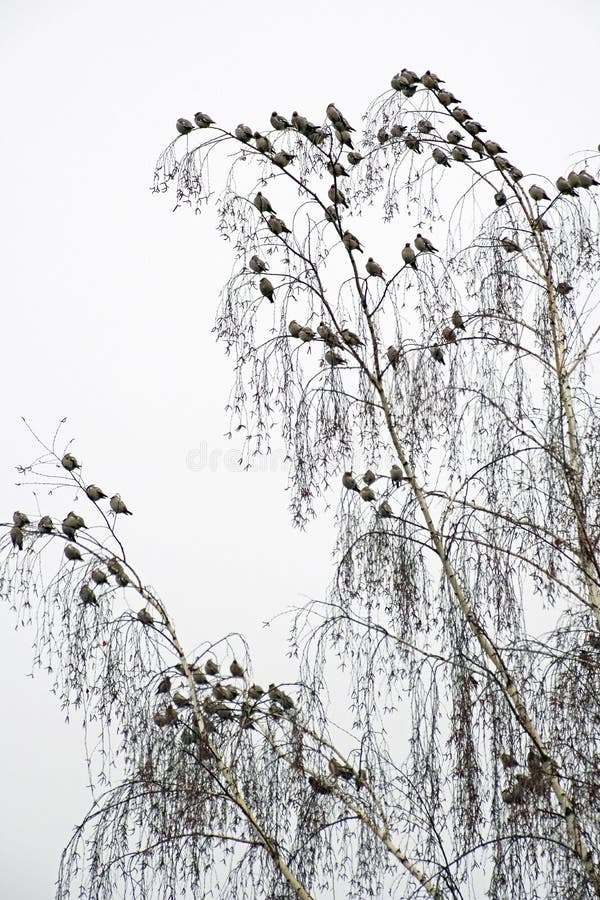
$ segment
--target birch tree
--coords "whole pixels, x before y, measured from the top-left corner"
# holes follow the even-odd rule
[[[599,265],[596,151],[581,154],[571,173],[524,174],[506,152],[436,74],[400,71],[367,111],[359,128],[332,102],[321,112],[265,115],[263,122],[226,127],[203,112],[176,121],[177,135],[156,162],[155,191],[175,193],[176,205],[202,212],[216,196],[219,232],[230,243],[234,266],[217,305],[215,332],[233,361],[233,389],[227,406],[231,432],[243,430],[247,465],[280,433],[288,450],[291,515],[300,530],[334,504],[336,568],[322,598],[296,611],[289,634],[299,661],[297,684],[254,684],[250,649],[239,634],[197,646],[197,636],[179,634],[163,600],[146,584],[118,538],[119,502],[93,498],[80,468],[67,466],[57,437],[26,472],[29,481],[75,490],[105,527],[94,534],[52,515],[45,530],[28,514],[7,533],[3,592],[25,622],[35,614],[39,662],[52,662],[61,696],[101,726],[98,781],[105,789],[68,845],[61,863],[58,897],[79,885],[86,897],[137,896],[324,897],[600,897],[599,739],[600,603],[599,410],[593,366],[600,326],[595,292]],[[93,585],[98,568],[109,582]],[[124,775],[114,782],[115,756]],[[298,574],[304,565],[299,537]]]

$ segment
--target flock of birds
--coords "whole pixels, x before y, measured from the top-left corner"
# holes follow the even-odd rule
[[[420,88],[433,93],[455,123],[463,129],[452,128],[444,139],[440,137],[431,118],[422,118],[410,127],[398,122],[382,126],[376,135],[380,145],[401,140],[410,151],[421,153],[424,138],[434,145],[431,154],[435,163],[449,168],[451,161],[462,163],[473,161],[464,145],[465,135],[471,137],[471,149],[479,158],[491,160],[499,171],[516,183],[524,177],[522,172],[506,158],[504,150],[498,142],[480,138],[486,131],[482,124],[473,118],[453,93],[445,88],[443,79],[428,69],[421,77],[405,68],[391,78],[391,88],[409,98]],[[323,362],[332,367],[344,365],[348,360],[339,352],[349,348],[355,351],[363,343],[346,328],[337,333],[322,321],[316,331],[293,320],[288,324],[291,336],[305,342],[312,341],[318,335],[328,345]],[[338,179],[349,177],[349,172],[331,152],[327,154],[327,170],[334,178],[327,195],[332,204],[325,209],[325,218],[339,227],[342,242],[348,252],[364,252],[359,238],[341,226],[340,207],[349,208],[346,196],[338,185]],[[551,228],[540,213],[539,204],[547,201],[551,206],[560,195],[576,196],[578,188],[589,189],[600,184],[588,171],[582,170],[556,179],[557,194],[552,200],[541,185],[532,184],[527,192],[536,205],[536,216],[531,215],[531,228],[541,231]],[[317,125],[295,110],[289,120],[274,110],[269,120],[274,132],[295,131],[319,147],[332,133],[327,127]],[[274,148],[269,136],[241,122],[232,133],[243,145],[253,141],[257,151],[269,157],[274,165],[284,169],[295,159],[294,154]],[[352,137],[355,130],[335,103],[328,103],[325,115],[341,148],[348,147],[347,159],[350,166],[357,166],[365,157],[354,149]],[[283,239],[292,232],[260,190],[252,200],[272,234]],[[414,247],[407,241],[401,252],[403,265],[416,270],[419,255],[438,253],[430,240],[419,233],[414,240]],[[456,343],[456,330],[465,330],[460,311],[454,311],[451,324],[442,327],[441,341],[428,348],[435,362],[445,364],[445,358],[440,344]],[[268,269],[267,263],[255,253],[248,262],[249,269],[260,277],[258,288],[261,295],[274,304],[276,288],[265,273]],[[208,114],[198,111],[192,121],[180,117],[175,124],[179,134],[186,135],[195,130],[209,128],[216,123]],[[507,254],[523,252],[515,236],[500,237],[500,245]],[[365,266],[368,277],[385,279],[381,265],[370,256]],[[400,352],[392,346],[387,349],[388,362],[395,369]],[[495,195],[495,203],[501,207],[507,203],[506,193],[500,189]],[[557,293],[568,293],[571,285],[560,283]]]
[[[410,480],[410,477],[404,473],[403,469],[397,464],[392,464],[387,476],[378,475],[369,468],[361,477],[364,486],[360,487],[351,470],[344,472],[342,476],[342,483],[344,488],[349,491],[357,493],[364,502],[373,502],[377,500],[377,496],[372,486],[377,480],[384,477],[390,482],[392,489],[397,488],[401,482]],[[393,516],[393,510],[386,498],[379,505],[377,511],[382,518],[389,518]]]

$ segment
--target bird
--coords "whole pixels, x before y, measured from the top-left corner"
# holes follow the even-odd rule
[[[86,528],[86,526],[83,518],[72,511],[71,510],[62,522],[62,530],[65,535],[72,540],[75,538],[75,532],[81,528]]]
[[[460,312],[456,309],[452,314],[451,319],[453,326],[458,329],[464,331],[466,330],[464,322]]]
[[[581,186],[579,177],[577,173],[572,171],[567,174],[567,180],[569,184],[573,188],[579,187]]]
[[[313,340],[315,333],[308,325],[304,325],[300,330],[298,335],[299,339],[305,342],[309,342]]]
[[[199,670],[195,670],[193,673],[193,679],[195,684],[205,685],[209,683],[208,680],[203,672]]]
[[[394,123],[391,127],[390,132],[390,136],[393,138],[399,138],[407,131],[407,126],[402,125],[398,123]]]
[[[409,133],[404,139],[404,142],[407,148],[418,154],[422,152],[421,144],[419,140],[416,136]]]
[[[357,250],[362,253],[363,251],[362,247],[359,241],[350,231],[346,230],[342,236],[342,242],[348,251],[353,252],[351,251]]]
[[[349,130],[345,129],[340,130],[336,129],[335,133],[338,140],[343,146],[347,146],[354,150],[354,144],[353,146],[351,135]]]
[[[543,188],[535,184],[534,184],[529,187],[528,192],[531,197],[537,202],[544,200],[550,200]]]
[[[590,189],[591,187],[600,185],[598,181],[586,171],[583,170],[578,173],[579,182],[580,186],[586,189]]]
[[[272,156],[272,160],[274,164],[282,168],[284,168],[292,162],[295,157],[293,154],[290,154],[285,151],[280,151]]]
[[[51,516],[46,515],[41,517],[38,523],[37,527],[39,532],[45,534],[50,534],[53,530],[53,524]]]
[[[307,128],[308,124],[307,118],[301,115],[295,110],[292,114],[291,119],[291,123],[294,128],[300,133],[304,134]]]
[[[378,512],[381,517],[386,518],[393,516],[393,511],[388,501],[384,499],[378,508]]]
[[[17,526],[21,528],[30,524],[31,524],[29,519],[27,515],[17,510],[13,514],[13,523]]]
[[[256,147],[259,152],[264,153],[271,152],[273,148],[271,143],[267,137],[258,132],[254,132],[254,136],[255,142]]]
[[[417,129],[420,133],[424,134],[428,134],[432,132],[434,127],[432,123],[428,120],[424,119],[420,119],[417,123]]]
[[[410,265],[413,269],[417,270],[416,256],[409,242],[407,242],[402,250],[401,255],[405,265]]]
[[[509,253],[521,252],[521,247],[517,242],[506,236],[501,239],[501,243],[504,250]]]
[[[369,257],[365,266],[369,276],[376,277],[384,278],[382,267],[371,257]]]
[[[470,120],[463,123],[463,126],[468,133],[474,136],[480,133],[485,133],[486,129],[477,121],[473,120]]]
[[[439,101],[446,107],[453,104],[461,102],[453,93],[445,90],[439,90],[437,96]]]
[[[573,187],[570,185],[567,179],[561,176],[556,181],[556,186],[560,193],[564,195],[568,195],[577,196],[577,194]]]
[[[431,355],[435,361],[441,364],[445,365],[445,360],[444,355],[438,344],[431,346],[430,351]]]
[[[470,114],[469,114],[465,108],[459,107],[455,107],[451,112],[452,117],[457,121],[462,124],[471,118]]]
[[[531,220],[532,229],[540,231],[545,231],[552,230],[551,226],[546,222],[542,216],[539,216]]]
[[[92,588],[87,584],[83,584],[80,589],[79,596],[82,601],[85,605],[97,605],[97,599],[95,594]]]
[[[556,290],[559,295],[565,296],[572,292],[573,288],[569,283],[565,282],[559,282],[556,286]]]
[[[371,469],[368,469],[363,476],[363,480],[366,485],[370,485],[376,481],[378,477]]]
[[[327,164],[327,171],[332,175],[337,178],[342,177],[350,177],[348,172],[341,163],[337,162],[333,163],[330,160]]]
[[[137,612],[137,617],[140,622],[145,625],[150,625],[154,624],[154,620],[150,612],[147,609],[143,608]],[[175,700],[175,696],[173,699]]]
[[[451,151],[451,155],[454,160],[459,162],[463,162],[467,161],[471,159],[469,155],[465,149],[456,145]]]
[[[516,182],[520,181],[523,177],[523,172],[517,167],[513,165],[509,165],[508,172],[512,179]]]
[[[335,205],[331,205],[326,208],[325,213],[325,219],[332,223],[336,223],[340,215],[338,209]]]
[[[99,500],[108,497],[97,485],[91,484],[85,488],[85,492],[87,497],[94,502],[98,502]]]
[[[230,671],[232,676],[236,678],[244,678],[245,674],[244,670],[240,665],[235,658],[234,658],[230,665]]]
[[[342,348],[342,343],[338,337],[327,324],[321,321],[317,328],[317,334],[331,347]]]
[[[110,500],[110,506],[115,514],[121,514],[132,515],[131,511],[129,511],[124,502],[121,498],[119,494],[115,494]]]
[[[273,111],[270,118],[270,122],[273,128],[276,130],[282,131],[290,127],[290,122],[283,116],[277,113],[277,111]]]
[[[366,485],[359,492],[361,497],[364,501],[369,502],[376,500],[376,495],[370,486]]]
[[[91,573],[91,577],[94,582],[98,585],[106,584],[108,580],[106,574],[102,569],[98,568],[94,568]]]
[[[377,131],[377,139],[381,146],[388,141],[390,136],[384,125]]]
[[[274,303],[274,299],[273,296],[274,292],[274,288],[270,280],[265,275],[260,279],[259,286],[260,292],[262,296],[266,297],[272,303]]]
[[[325,352],[324,357],[325,361],[328,365],[335,366],[347,364],[347,360],[338,353],[331,349]]]
[[[415,239],[415,246],[418,251],[422,253],[429,252],[427,253],[439,252],[428,239],[423,237],[419,232]]]
[[[438,147],[435,147],[432,152],[432,156],[434,160],[437,164],[445,166],[450,168],[450,163],[448,157],[442,149]]]
[[[454,329],[449,326],[445,326],[442,330],[442,336],[444,340],[448,343],[456,343],[456,333]]]
[[[333,756],[329,761],[329,769],[334,778],[341,777],[346,780],[349,780],[354,777],[354,769],[350,766],[338,763]]]
[[[298,338],[301,331],[303,327],[295,320],[291,320],[288,326],[288,330],[292,337]]]
[[[340,331],[342,339],[347,346],[352,347],[364,346],[364,342],[360,339],[358,335],[346,328]]]
[[[275,216],[271,216],[267,221],[267,225],[271,231],[273,233],[277,236],[286,233],[291,233],[290,229],[288,229],[283,220]]]
[[[258,700],[264,695],[265,691],[260,686],[256,684],[252,684],[248,689],[247,693],[249,698],[253,700]]]
[[[356,481],[353,476],[351,471],[347,471],[343,473],[342,480],[343,485],[347,490],[351,490],[360,493],[360,490]]]
[[[506,205],[507,201],[507,198],[504,191],[500,190],[495,193],[494,198],[496,205],[500,207]]]
[[[486,151],[484,143],[478,138],[474,137],[471,144],[473,151],[477,153],[480,159],[482,159],[485,157]]]
[[[219,683],[215,683],[212,688],[212,693],[215,698],[222,701],[230,699],[229,692],[226,685]]]
[[[447,140],[450,144],[457,145],[462,142],[462,137],[461,133],[456,130],[451,130],[447,135]]]
[[[492,140],[487,140],[484,144],[485,148],[487,152],[490,156],[495,156],[501,153],[507,152],[496,142]]]
[[[354,151],[350,151],[347,155],[348,162],[354,166],[360,162],[365,158],[359,153]]]
[[[65,453],[61,461],[62,466],[68,471],[71,472],[77,468],[81,468],[81,465],[73,455],[69,453]]]
[[[404,479],[404,475],[403,470],[398,464],[393,464],[390,469],[390,477],[392,484],[397,486]]]
[[[240,123],[236,128],[234,133],[236,138],[243,143],[248,143],[253,136],[253,132],[250,127],[242,123]]]
[[[335,184],[332,184],[328,191],[328,198],[336,205],[340,204],[347,208],[348,208],[348,204],[346,200],[345,196],[343,192],[337,188]]]
[[[268,266],[259,256],[255,254],[250,259],[248,264],[250,269],[257,274],[261,273],[268,270]]]
[[[176,128],[178,132],[182,135],[186,135],[194,129],[194,125],[187,118],[179,117],[176,122]]]
[[[181,708],[185,708],[191,706],[191,699],[183,694],[181,691],[178,690],[173,693],[173,702],[175,706]]]
[[[395,370],[398,363],[400,357],[400,353],[398,349],[394,345],[390,345],[387,349],[386,354],[389,362]]]
[[[66,544],[64,550],[64,554],[68,560],[73,561],[82,561],[82,557],[80,551],[77,547],[72,544]]]
[[[343,129],[344,130],[350,132],[355,130],[349,123],[334,103],[329,103],[326,109],[327,118],[333,123],[337,130]]]
[[[213,676],[217,675],[219,672],[219,666],[213,659],[208,659],[204,667],[206,674]]]
[[[270,698],[273,702],[278,703],[286,710],[293,709],[294,707],[294,703],[290,697],[273,683],[269,685],[268,693]]]
[[[24,534],[20,526],[14,524],[10,530],[10,536],[13,548],[17,547],[18,551],[23,549]]]
[[[211,124],[215,124],[214,120],[207,114],[202,112],[196,112],[194,118],[195,125],[199,128],[208,128]]]
[[[428,70],[427,70],[420,80],[424,87],[425,87],[429,90],[436,90],[439,86],[439,82],[436,76]]]
[[[401,91],[405,87],[409,86],[410,82],[406,80],[402,74],[398,71],[392,78],[390,83],[392,88],[397,91]]]

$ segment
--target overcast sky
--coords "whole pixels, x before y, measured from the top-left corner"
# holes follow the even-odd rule
[[[1,522],[16,508],[36,511],[29,494],[15,487],[15,465],[30,461],[38,452],[20,419],[24,415],[45,439],[66,415],[65,440],[72,438],[89,480],[121,493],[135,514],[122,524],[122,533],[144,579],[161,593],[191,644],[238,627],[252,643],[258,680],[284,680],[292,674],[283,643],[261,625],[278,611],[323,593],[331,574],[329,521],[318,522],[302,535],[290,528],[283,467],[245,474],[234,469],[237,446],[223,437],[229,426],[224,410],[230,386],[230,363],[210,333],[219,290],[231,270],[229,250],[214,232],[214,217],[171,212],[174,198],[150,193],[155,157],[174,135],[174,121],[202,109],[230,128],[242,120],[265,130],[271,110],[302,110],[317,122],[332,98],[354,122],[400,67],[435,70],[509,151],[518,167],[556,177],[569,167],[569,153],[595,147],[600,139],[596,94],[600,9],[596,0],[483,3],[463,0],[406,5],[383,2],[272,4],[179,2],[171,5],[150,0],[87,2],[4,0],[0,13],[0,73],[3,86],[1,295],[3,299],[0,364],[3,387],[3,438],[0,448]],[[0,607],[0,687],[3,726],[0,747],[0,896],[14,900],[51,898],[60,851],[89,804],[81,723],[75,716],[68,726],[43,674],[31,681],[31,633],[14,631],[14,615]],[[182,522],[177,542],[164,530],[174,506]],[[199,466],[204,452],[212,465]]]

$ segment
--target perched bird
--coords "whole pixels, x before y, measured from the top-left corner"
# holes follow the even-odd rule
[[[424,134],[428,134],[432,132],[434,127],[432,123],[428,120],[424,119],[420,119],[417,123],[417,129],[420,133]]]
[[[294,128],[300,133],[305,134],[309,123],[307,118],[299,114],[298,111],[293,111],[291,118],[291,123]]]
[[[245,674],[244,670],[240,665],[235,658],[234,658],[230,665],[230,671],[232,676],[236,678],[244,678]]]
[[[460,103],[461,101],[451,92],[444,90],[440,90],[437,95],[438,99],[443,105],[447,107],[451,104]]]
[[[272,160],[274,164],[282,168],[284,168],[290,164],[295,158],[294,154],[290,154],[285,151],[280,151],[272,156]]]
[[[267,297],[270,302],[274,304],[274,300],[273,296],[274,292],[274,288],[272,284],[269,279],[265,275],[260,279],[259,286],[260,292],[262,296]]]
[[[204,667],[206,674],[213,676],[217,675],[219,672],[219,667],[217,663],[212,659],[208,659]]]
[[[417,153],[421,153],[422,151],[421,145],[419,140],[416,136],[409,133],[404,139],[404,142],[407,148]]]
[[[534,184],[529,187],[528,192],[531,197],[537,202],[544,200],[550,200],[543,188],[535,184]]]
[[[428,70],[421,77],[421,84],[429,90],[436,90],[439,86],[439,82],[438,78]]]
[[[64,550],[64,554],[68,560],[73,561],[82,561],[82,557],[80,551],[77,547],[72,544],[66,544]]]
[[[342,477],[342,484],[347,490],[351,490],[360,493],[360,490],[356,481],[353,476],[351,471],[345,471]]]
[[[390,132],[390,136],[393,138],[399,138],[407,131],[407,126],[402,125],[398,123],[394,123],[391,127]]]
[[[351,232],[347,230],[343,233],[342,238],[342,242],[348,251],[352,251],[357,250],[362,253],[363,251],[362,247],[359,241]]]
[[[484,145],[487,152],[490,156],[495,156],[501,153],[507,152],[496,142],[492,140],[487,140]]]
[[[150,612],[147,609],[143,608],[138,611],[137,616],[138,620],[145,625],[152,625],[154,622],[153,618]]]
[[[342,348],[342,343],[338,337],[327,324],[321,321],[317,328],[317,334],[331,347]]]
[[[542,216],[538,216],[532,220],[532,229],[540,231],[545,231],[552,230],[551,226],[546,222]]]
[[[338,208],[334,205],[331,205],[326,208],[325,212],[325,216],[326,220],[332,223],[338,222],[339,214]]]
[[[294,708],[294,704],[292,698],[274,684],[272,682],[269,686],[268,693],[270,698],[273,702],[278,703],[282,706],[284,710],[289,710]]]
[[[333,183],[328,190],[328,198],[336,205],[340,204],[347,208],[348,208],[348,204],[346,200],[345,196],[342,191],[337,188]]]
[[[219,683],[215,683],[212,688],[212,693],[214,697],[218,700],[229,700],[230,698],[229,692],[226,685]]]
[[[457,145],[462,142],[462,137],[461,133],[456,130],[451,130],[447,135],[447,140],[450,144]]]
[[[354,771],[352,767],[344,764],[338,763],[334,756],[329,761],[329,769],[334,778],[340,777],[346,780],[349,780],[354,777]]]
[[[404,477],[403,469],[397,464],[393,464],[390,469],[390,477],[392,484],[396,486],[400,484]]]
[[[390,136],[386,128],[383,126],[377,131],[377,139],[381,146],[388,141]]]
[[[410,266],[414,269],[417,269],[416,259],[416,255],[411,247],[410,243],[406,243],[401,253],[402,258],[405,264]]]
[[[410,85],[410,82],[405,79],[403,75],[399,72],[394,75],[391,80],[391,86],[394,90],[399,91],[406,87]]]
[[[354,149],[350,132],[348,129],[343,129],[341,130],[335,129],[335,133],[338,140],[342,146],[347,146],[351,148],[349,149]]]
[[[473,151],[477,153],[480,159],[484,158],[486,153],[485,146],[482,141],[478,137],[474,137],[471,143],[471,148],[472,146]]]
[[[467,110],[461,107],[455,107],[451,112],[451,114],[455,120],[462,124],[471,118],[471,117]]]
[[[291,233],[290,229],[288,229],[283,220],[275,216],[271,216],[267,221],[267,225],[271,231],[273,233],[277,236],[287,233]]]
[[[248,264],[250,269],[254,272],[258,274],[268,270],[267,264],[259,257],[255,253],[250,259]]]
[[[194,129],[194,125],[186,118],[178,118],[176,122],[176,128],[178,132],[182,135],[186,135]]]
[[[347,364],[347,360],[335,351],[331,349],[325,352],[324,357],[325,361],[328,365],[335,366]]]
[[[364,346],[364,342],[353,332],[346,328],[341,330],[340,334],[344,343],[350,347]]]
[[[395,370],[398,363],[400,357],[400,353],[398,349],[394,345],[390,345],[387,349],[386,354],[389,362]]]
[[[457,342],[455,330],[449,326],[445,326],[442,330],[442,336],[444,340],[448,343],[455,343]]]
[[[407,84],[407,86],[418,83],[420,80],[418,75],[414,71],[403,68],[401,71],[401,75],[404,80]]]
[[[271,152],[273,148],[271,143],[267,137],[258,132],[254,132],[254,136],[255,142],[256,147],[259,152],[264,153]]]
[[[264,694],[264,690],[260,686],[256,684],[252,684],[248,689],[248,697],[253,700],[257,700],[261,698]]]
[[[196,112],[194,118],[195,125],[199,128],[208,128],[212,124],[214,124],[214,121],[209,115],[202,112]]]
[[[521,248],[517,242],[506,236],[501,239],[501,243],[504,250],[509,253],[521,252]]]
[[[91,573],[91,577],[95,584],[99,585],[106,584],[108,580],[106,574],[102,569],[98,568],[94,568]]]
[[[513,165],[509,165],[508,172],[511,178],[516,182],[520,181],[523,177],[523,172],[517,167]]]
[[[579,177],[577,173],[572,171],[567,174],[567,180],[569,184],[573,188],[579,187],[581,186]]]
[[[556,186],[560,193],[564,195],[568,195],[577,196],[577,194],[573,187],[570,185],[567,179],[561,176],[556,181]]]
[[[300,330],[298,335],[299,339],[305,342],[309,342],[313,340],[315,333],[312,328],[311,329],[308,325],[304,325]]]
[[[354,166],[360,162],[365,158],[359,153],[354,151],[350,151],[347,155],[348,162]]]
[[[386,518],[393,516],[393,511],[388,501],[384,499],[378,508],[378,512],[381,517]]]
[[[97,605],[97,599],[95,594],[92,588],[88,584],[83,584],[80,589],[79,596],[82,601],[85,605]]]
[[[452,314],[451,319],[453,326],[458,329],[464,331],[466,330],[464,322],[460,312],[456,309]]]
[[[439,252],[428,239],[423,237],[419,232],[415,239],[415,246],[418,251],[422,253],[429,252],[427,253]]]
[[[288,326],[288,330],[292,337],[298,338],[303,326],[302,326],[295,320],[291,320]]]
[[[191,699],[178,690],[173,695],[173,701],[176,707],[183,708],[191,706]]]
[[[366,485],[360,491],[360,495],[363,500],[367,502],[375,501],[376,495],[370,486]]]
[[[432,156],[434,160],[437,164],[445,166],[450,168],[450,163],[448,157],[442,149],[438,147],[435,147],[432,152]]]
[[[15,524],[11,527],[10,531],[10,535],[13,548],[18,548],[18,550],[22,550],[23,548],[24,535],[21,527]]]
[[[29,519],[27,515],[19,511],[15,511],[13,514],[13,523],[17,526],[21,528],[30,524],[31,524]]]
[[[378,263],[374,261],[372,257],[369,257],[365,266],[369,276],[376,277],[384,278],[382,267]]]
[[[73,455],[69,453],[65,453],[61,461],[62,466],[68,471],[71,472],[77,468],[81,468],[80,464],[77,460]]]
[[[51,533],[53,530],[53,523],[51,517],[46,515],[39,520],[37,528],[40,533],[47,534]]]
[[[131,511],[129,511],[124,502],[121,498],[119,494],[115,494],[110,500],[110,506],[115,514],[121,514],[132,515]]]
[[[600,184],[597,180],[586,171],[584,169],[578,173],[579,183],[581,187],[585,189],[589,189],[594,186],[599,186]]]
[[[326,109],[327,118],[333,123],[336,130],[344,130],[350,132],[355,130],[349,123],[334,103],[329,103]]]
[[[200,685],[205,685],[209,683],[208,680],[203,672],[199,670],[195,670],[193,673],[193,679],[195,684]]]
[[[124,570],[120,562],[115,558],[117,557],[113,557],[106,562],[106,564],[108,569],[110,573],[116,576],[124,575]]]
[[[81,528],[86,528],[83,518],[72,511],[65,518],[62,523],[62,530],[65,535],[72,540],[75,539],[75,532]]]
[[[283,116],[279,114],[275,111],[273,111],[270,118],[270,122],[272,126],[275,130],[282,131],[290,127],[290,122]]]
[[[477,134],[486,132],[486,129],[478,121],[470,120],[463,123],[463,126],[467,132],[473,136],[477,135]]]
[[[348,172],[341,163],[337,162],[333,163],[330,160],[327,164],[327,171],[332,175],[338,178],[341,177],[350,177]]]
[[[94,502],[98,502],[99,500],[108,497],[100,488],[93,484],[89,484],[85,489],[85,492],[88,498]]]
[[[236,128],[234,133],[237,139],[243,143],[248,143],[253,136],[253,132],[251,128],[241,122]]]
[[[506,205],[507,201],[507,198],[504,191],[500,190],[495,193],[494,198],[496,205],[500,207]]]
[[[366,485],[371,485],[377,480],[378,476],[370,469],[368,469],[363,476],[363,480]]]
[[[557,293],[562,296],[565,296],[572,292],[573,288],[569,283],[565,282],[559,282],[556,287]]]
[[[454,146],[451,152],[451,156],[455,161],[462,162],[470,160],[470,157],[466,150],[462,147]]]
[[[445,360],[444,355],[440,347],[436,344],[431,347],[430,350],[431,355],[435,361],[441,364],[445,365]]]

